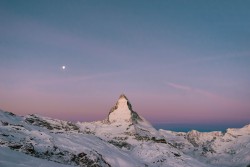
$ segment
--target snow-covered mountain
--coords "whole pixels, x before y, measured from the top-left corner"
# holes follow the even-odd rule
[[[230,167],[240,166],[247,167],[250,163],[250,124],[240,129],[228,129],[226,133],[218,132],[212,132],[204,133],[196,131],[192,131],[187,133],[162,130],[157,130],[139,114],[132,110],[132,106],[128,99],[125,95],[121,95],[114,107],[110,111],[106,119],[102,121],[90,122],[80,122],[74,123],[45,117],[37,115],[18,116],[10,112],[0,111],[0,167],[31,166],[82,166],[95,167],[99,166],[104,167],[141,167],[145,166],[160,167],[193,167],[232,166]]]
[[[247,125],[242,128],[238,129],[229,129],[224,133],[219,131],[209,132],[200,132],[193,130],[187,133],[167,131],[168,130],[160,130],[160,133],[164,136],[167,141],[180,150],[182,150],[184,154],[189,155],[194,158],[198,159],[202,162],[224,167],[222,166],[229,167],[227,166],[239,167],[250,166],[250,125]]]

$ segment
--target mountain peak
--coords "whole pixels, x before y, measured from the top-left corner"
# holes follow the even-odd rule
[[[128,99],[125,94],[121,94],[119,98],[120,99],[125,98],[127,101]]]
[[[141,119],[140,118],[137,113],[133,111],[132,106],[128,99],[125,95],[126,94],[121,94],[117,102],[116,101],[116,105],[112,107],[109,113],[108,120],[108,121],[112,123],[113,122],[130,122],[137,121],[137,119]]]

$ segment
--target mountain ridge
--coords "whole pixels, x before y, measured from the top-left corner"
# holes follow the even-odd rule
[[[133,110],[131,104],[125,95],[121,95],[115,105],[108,114],[108,118],[101,121],[89,122],[79,122],[75,123],[33,114],[24,116],[19,116],[12,113],[0,110],[0,155],[2,149],[11,155],[17,155],[16,152],[22,152],[18,156],[24,154],[51,162],[52,161],[60,164],[72,166],[112,166],[116,167],[143,166],[182,167],[180,166],[194,167],[229,166],[233,167],[240,166],[246,166],[250,164],[250,124],[240,128],[228,129],[226,133],[218,132],[199,132],[194,130],[189,132],[176,132],[165,130],[156,130],[148,121]],[[0,158],[0,163],[8,167],[8,162]],[[133,116],[134,112],[138,116]]]

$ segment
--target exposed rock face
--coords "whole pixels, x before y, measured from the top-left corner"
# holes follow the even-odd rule
[[[121,94],[115,106],[111,108],[110,113],[109,111],[108,121],[111,123],[118,122],[122,122],[135,123],[139,120],[141,120],[141,119],[138,114],[134,111],[133,112],[132,106],[127,97],[123,94]]]

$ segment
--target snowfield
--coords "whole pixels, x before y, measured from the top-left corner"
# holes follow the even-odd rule
[[[151,124],[133,110],[132,106],[125,95],[121,95],[116,104],[109,113],[107,119],[102,121],[90,122],[80,122],[74,123],[50,118],[37,115],[18,116],[10,112],[0,111],[0,167],[31,166],[41,167],[45,166],[62,167],[67,166],[98,167],[200,167],[247,167],[250,163],[250,124],[240,129],[228,129],[226,133],[218,132],[208,132],[204,133],[196,131],[191,131],[187,133],[162,130],[157,131]]]
[[[14,151],[8,148],[0,147],[0,166],[3,167],[41,167],[70,167],[70,166],[46,160],[33,157],[17,151]]]

